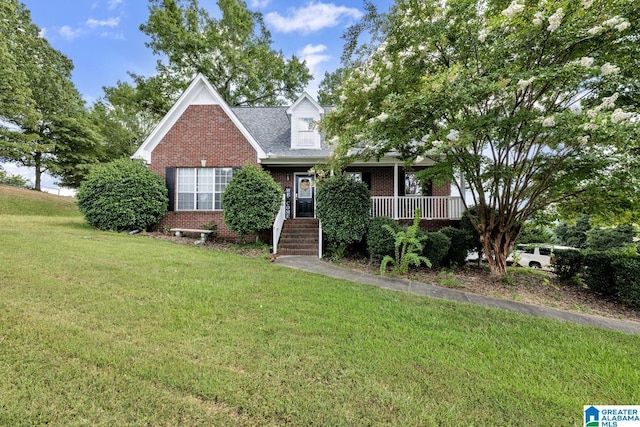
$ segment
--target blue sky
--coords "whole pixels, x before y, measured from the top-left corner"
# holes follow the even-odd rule
[[[146,23],[148,16],[148,0],[20,0],[31,13],[32,22],[41,28],[41,33],[53,47],[72,60],[75,67],[71,79],[89,106],[103,95],[103,87],[115,86],[118,81],[130,81],[127,72],[148,76],[154,75],[157,58],[145,44],[149,38],[139,30],[141,24]],[[306,89],[312,95],[316,96],[318,85],[326,71],[334,71],[339,65],[344,42],[341,37],[347,27],[360,19],[364,11],[362,0],[318,0],[306,1],[284,0],[245,0],[250,9],[262,13],[273,40],[272,48],[282,51],[287,58],[293,55],[305,60],[315,78]],[[33,182],[34,172],[30,169],[22,168],[12,164],[4,164],[4,169],[11,174],[19,174]],[[206,8],[211,16],[219,16],[216,0],[199,0],[200,7]],[[372,0],[380,11],[388,11],[394,0]],[[55,178],[43,174],[42,187],[57,187]]]

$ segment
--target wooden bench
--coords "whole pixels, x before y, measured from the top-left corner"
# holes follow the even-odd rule
[[[198,229],[176,228],[171,228],[170,231],[175,233],[176,238],[177,237],[182,237],[183,233],[187,233],[200,234],[200,240],[205,241],[208,235],[215,232],[215,230]]]

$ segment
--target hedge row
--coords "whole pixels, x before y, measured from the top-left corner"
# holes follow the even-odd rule
[[[640,308],[640,256],[626,252],[616,251],[555,251],[555,271],[561,279],[566,280],[581,277],[588,288],[601,294],[614,297],[635,308]]]

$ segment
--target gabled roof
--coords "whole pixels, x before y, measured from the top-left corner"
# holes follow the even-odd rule
[[[156,126],[131,158],[139,158],[144,159],[147,163],[151,163],[151,153],[169,131],[190,105],[219,105],[256,151],[258,162],[267,155],[260,145],[228,105],[210,84],[204,75],[198,74],[165,116]]]
[[[305,100],[307,100],[318,110],[318,114],[322,115],[325,113],[325,109],[311,96],[305,91],[286,111],[288,115],[291,115],[299,104]]]

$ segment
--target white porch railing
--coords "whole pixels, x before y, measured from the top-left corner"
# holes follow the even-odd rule
[[[372,199],[372,217],[383,216],[387,216],[393,219],[413,219],[415,210],[419,208],[421,213],[421,219],[426,219],[430,220],[439,219],[457,220],[462,218],[464,207],[461,197],[441,196],[403,196],[395,198],[394,196],[374,196]]]
[[[272,248],[273,246],[273,254],[277,254],[277,245],[278,245],[286,215],[286,200],[284,194],[280,210],[279,211],[275,218],[273,226],[273,240],[272,238],[273,243]]]

